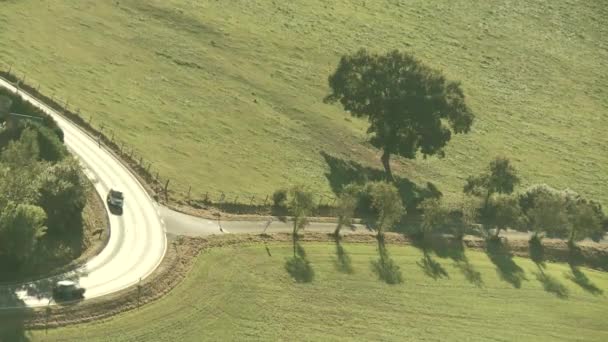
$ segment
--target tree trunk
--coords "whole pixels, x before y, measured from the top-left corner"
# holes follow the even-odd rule
[[[294,216],[293,219],[293,230],[292,234],[293,246],[293,254],[295,258],[296,256],[296,247],[297,235],[298,217]]]
[[[343,221],[342,217],[339,217],[338,219],[338,223],[336,228],[334,232],[335,237],[338,238],[339,238],[340,233],[342,225],[343,225]]]
[[[487,216],[487,212],[489,203],[489,200],[492,194],[489,189],[485,197],[484,204],[484,216]]]
[[[498,227],[496,228],[495,237],[498,238],[499,236],[499,234],[501,230],[502,229]]]
[[[570,245],[574,245],[575,229],[576,228],[572,227],[571,230],[569,237],[569,240],[568,241]]]
[[[394,178],[391,170],[390,163],[390,152],[384,150],[383,155],[382,153],[381,159],[384,169],[385,169],[387,181],[392,182],[394,182]]]

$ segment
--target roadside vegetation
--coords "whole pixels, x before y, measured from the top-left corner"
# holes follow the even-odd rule
[[[79,257],[90,243],[89,239],[93,229],[100,229],[103,233],[104,227],[91,227],[86,224],[103,224],[103,220],[96,220],[103,212],[99,205],[93,206],[97,213],[85,209],[91,190],[77,161],[71,157],[63,143],[63,134],[52,119],[34,107],[4,90],[0,90],[0,282],[14,282],[31,277],[39,277]]]
[[[146,341],[198,341],[202,338],[214,340],[275,340],[289,338],[297,340],[405,340],[438,339],[486,341],[492,339],[527,341],[572,340],[605,341],[608,335],[603,318],[607,304],[608,274],[584,268],[572,268],[567,264],[547,263],[541,271],[529,258],[502,256],[510,263],[495,263],[502,257],[480,251],[447,249],[442,252],[407,246],[390,245],[390,262],[401,274],[401,283],[388,284],[377,272],[377,262],[382,252],[372,244],[305,242],[305,256],[314,271],[314,281],[298,282],[284,269],[284,264],[294,258],[290,243],[213,248],[200,255],[197,263],[184,281],[168,295],[159,301],[101,322],[32,333],[32,340]],[[520,280],[520,287],[515,287],[510,281],[513,277]]]
[[[316,195],[337,193],[334,182],[362,169],[372,174],[384,168],[379,161],[384,151],[366,133],[368,122],[345,113],[340,106],[322,103],[330,91],[327,79],[335,72],[341,58],[362,49],[381,54],[395,50],[407,53],[452,81],[460,81],[468,107],[476,116],[468,134],[453,135],[444,149],[444,159],[430,153],[428,158],[409,159],[407,153],[390,152],[393,177],[424,187],[429,181],[442,191],[446,203],[457,200],[467,176],[476,173],[496,155],[510,156],[512,164],[520,170],[523,188],[541,182],[559,189],[568,187],[585,197],[607,203],[608,141],[604,133],[607,83],[606,8],[596,1],[486,1],[480,4],[467,1],[413,1],[406,5],[392,1],[311,1],[291,3],[266,1],[234,1],[227,7],[222,2],[162,1],[54,1],[41,6],[39,0],[4,1],[0,10],[0,46],[3,66],[36,87],[40,82],[42,92],[80,109],[85,117],[135,148],[170,184],[176,198],[184,199],[190,185],[193,199],[203,199],[206,193],[216,202],[224,191],[226,199],[249,203],[252,194],[258,202],[277,189],[303,183]]]

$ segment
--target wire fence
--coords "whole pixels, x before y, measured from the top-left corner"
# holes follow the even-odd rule
[[[144,158],[144,153],[120,138],[117,132],[106,126],[104,122],[97,119],[90,114],[86,114],[78,107],[71,103],[68,98],[57,94],[52,90],[43,88],[39,82],[22,72],[15,70],[12,65],[0,65],[0,76],[18,89],[29,94],[81,128],[86,133],[121,159],[134,173],[140,180],[148,192],[158,201],[168,205],[185,205],[198,209],[213,207],[226,212],[242,214],[283,214],[285,208],[277,208],[273,200],[273,194],[248,193],[244,192],[235,193],[219,191],[199,191],[202,189],[193,189],[191,185],[187,185],[187,190],[182,190],[186,188],[176,180],[163,176],[158,168],[155,168],[153,162]],[[316,216],[333,216],[336,200],[336,196],[314,192],[313,196],[316,206]]]

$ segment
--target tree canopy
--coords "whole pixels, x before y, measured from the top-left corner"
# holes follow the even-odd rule
[[[488,170],[477,176],[469,176],[464,187],[464,192],[471,195],[480,196],[484,196],[484,211],[488,210],[489,201],[491,196],[496,193],[501,194],[512,194],[516,187],[520,182],[520,180],[516,170],[507,158],[503,157],[496,157],[489,165]]]
[[[63,135],[56,125],[46,126],[46,122],[52,122],[52,118],[43,116],[44,120],[40,123],[25,121],[18,121],[14,124],[0,127],[0,262],[17,269],[26,262],[35,260],[32,256],[41,240],[48,228],[48,235],[55,234],[54,238],[64,236],[56,233],[69,233],[71,237],[80,235],[82,228],[82,214],[86,201],[86,183],[80,166],[76,160],[68,156],[68,152],[61,140]],[[31,105],[20,100],[14,101],[4,101],[4,107],[19,107],[25,115],[42,116],[41,112],[28,112]],[[3,96],[0,90],[0,99]]]
[[[394,185],[386,182],[371,182],[367,184],[366,190],[371,199],[371,205],[376,214],[374,225],[379,235],[383,235],[386,230],[394,226],[405,214],[405,209],[403,206],[401,198],[397,189]]]
[[[393,180],[389,157],[394,154],[413,159],[419,151],[424,155],[444,155],[444,148],[450,140],[453,133],[469,133],[475,117],[465,101],[465,96],[459,82],[447,80],[440,72],[429,67],[409,54],[395,50],[384,54],[371,53],[363,48],[356,53],[342,57],[335,72],[328,78],[331,92],[324,100],[329,103],[339,102],[347,112],[356,117],[367,118],[370,124],[367,132],[371,134],[370,143],[383,152],[381,160],[389,180]]]

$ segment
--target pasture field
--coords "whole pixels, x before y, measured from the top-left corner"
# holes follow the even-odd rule
[[[387,245],[388,253],[384,259],[399,267],[402,282],[390,286],[375,273],[380,250],[373,244],[342,243],[339,247],[332,243],[307,242],[300,245],[297,252],[308,262],[312,277],[301,278],[295,273],[288,273],[287,266],[293,252],[291,244],[278,243],[268,244],[268,250],[261,244],[214,248],[200,255],[193,269],[181,284],[157,302],[103,321],[48,331],[36,331],[31,336],[33,341],[107,341],[294,340],[328,341],[339,340],[363,340],[546,341],[564,340],[607,341],[608,335],[605,318],[607,304],[608,274],[584,268],[571,268],[568,264],[548,263],[542,269],[526,258],[500,259],[478,251],[465,250],[464,254],[440,257],[432,252],[425,253],[412,246]],[[291,275],[302,281],[297,283]]]
[[[222,191],[232,195],[256,194],[260,198],[281,187],[299,183],[311,186],[317,193],[331,194],[333,182],[361,166],[380,168],[379,154],[366,143],[365,122],[351,118],[338,107],[321,102],[328,92],[327,79],[342,55],[364,47],[377,51],[398,49],[410,51],[428,64],[442,70],[450,78],[461,80],[470,104],[478,116],[471,135],[453,138],[445,159],[395,160],[395,173],[419,183],[432,181],[452,200],[458,199],[465,177],[478,172],[497,154],[511,157],[527,184],[543,182],[559,188],[567,187],[608,204],[608,39],[608,9],[599,1],[573,0],[492,0],[474,3],[466,0],[408,1],[307,0],[293,2],[262,0],[201,1],[169,0],[72,1],[64,0],[4,0],[0,2],[0,67],[26,76],[26,82],[41,86],[41,91],[68,101],[70,108],[80,108],[98,126],[103,122],[106,133],[111,131],[136,149],[183,196],[191,184],[194,198]]]

